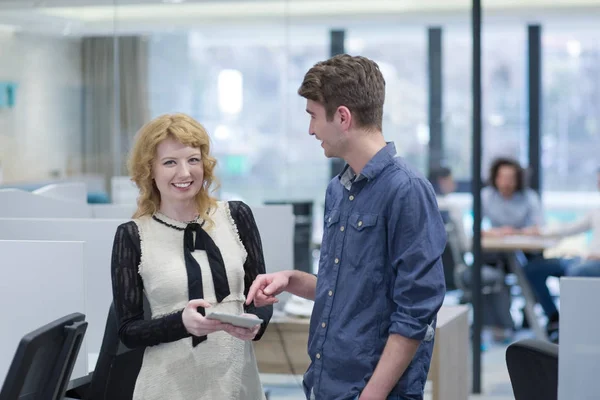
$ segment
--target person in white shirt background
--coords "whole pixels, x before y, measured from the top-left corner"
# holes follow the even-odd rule
[[[545,237],[562,238],[588,232],[592,232],[592,238],[588,245],[587,253],[578,257],[566,258],[537,259],[530,262],[525,266],[525,271],[538,300],[549,320],[547,330],[551,341],[558,342],[558,329],[559,313],[546,283],[547,278],[551,276],[559,277],[564,276],[595,277],[600,277],[600,207],[589,212],[582,218],[574,222],[561,224],[546,228],[539,228],[535,227],[523,229],[520,233]],[[597,171],[597,184],[600,191],[600,167]]]

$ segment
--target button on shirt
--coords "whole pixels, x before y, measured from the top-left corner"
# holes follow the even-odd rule
[[[394,144],[390,143],[373,157],[357,177],[349,167],[329,183],[325,203],[325,222],[315,300],[311,320],[309,338],[309,354],[312,362],[303,380],[307,399],[312,392],[317,400],[333,400],[354,399],[364,388],[374,372],[390,333],[421,341],[417,353],[390,394],[399,394],[408,399],[421,399],[432,353],[435,318],[445,296],[445,283],[441,259],[446,241],[445,230],[431,185],[401,159],[396,157]]]

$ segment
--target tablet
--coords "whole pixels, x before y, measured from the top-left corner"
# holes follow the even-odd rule
[[[239,315],[229,314],[218,312],[212,312],[205,317],[208,319],[213,319],[236,326],[246,328],[252,328],[262,323],[264,321],[258,318]]]

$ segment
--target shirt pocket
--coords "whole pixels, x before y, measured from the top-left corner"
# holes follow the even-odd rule
[[[386,238],[385,225],[382,218],[376,214],[364,213],[352,213],[347,220],[347,227],[346,238],[344,246],[344,263],[357,271],[366,272],[370,274],[369,279],[380,283],[383,270],[383,261],[387,246]]]
[[[368,233],[371,229],[377,225],[378,215],[374,214],[361,214],[355,213],[350,215],[349,221],[349,225],[353,228],[358,232],[364,232]]]

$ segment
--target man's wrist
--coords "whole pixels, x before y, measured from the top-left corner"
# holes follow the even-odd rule
[[[368,384],[362,392],[359,398],[361,400],[384,400],[386,399],[388,395],[387,393],[383,393],[375,387],[375,385]]]
[[[387,395],[380,393],[376,393],[378,392],[367,385],[358,398],[360,400],[385,400],[387,399]]]
[[[289,283],[288,282],[288,286],[291,281],[295,279],[295,276],[297,271],[295,270],[286,270],[281,273],[287,278]]]

